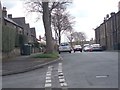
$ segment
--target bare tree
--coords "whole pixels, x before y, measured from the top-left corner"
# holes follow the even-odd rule
[[[49,2],[49,0],[27,0],[25,1],[26,9],[27,11],[31,13],[36,12],[38,14],[42,14],[43,21],[45,30],[46,42],[46,53],[50,53],[54,51],[53,44],[52,36],[51,23],[51,19],[52,11],[60,5],[60,4],[64,6],[65,5],[67,4],[67,0],[60,2],[62,1],[54,2]],[[40,16],[38,16],[37,19],[38,21],[40,18]]]
[[[83,32],[74,32],[72,33],[66,37],[71,37],[72,35],[72,41],[73,39],[75,43],[76,41],[76,44],[81,44],[79,43],[83,44],[83,41],[87,40],[86,39],[86,34]]]
[[[74,23],[73,19],[75,18],[73,17],[67,12],[65,12],[66,10],[67,9],[63,7],[64,8],[60,8],[63,6],[58,5],[60,6],[58,7],[54,10],[54,12],[52,16],[52,22],[53,28],[55,31],[59,41],[59,45],[61,42],[61,36],[64,32],[68,32],[72,30],[73,29],[72,26]]]
[[[74,39],[73,36],[74,30],[72,29],[71,31],[67,32],[66,33],[67,38],[69,41],[71,45],[71,47],[73,47],[73,43],[72,45]]]

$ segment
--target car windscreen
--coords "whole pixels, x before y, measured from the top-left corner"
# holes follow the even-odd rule
[[[59,46],[68,46],[70,44],[65,43],[63,43]]]

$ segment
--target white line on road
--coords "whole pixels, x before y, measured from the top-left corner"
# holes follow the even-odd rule
[[[51,80],[46,80],[46,83],[51,83]]]
[[[50,76],[52,75],[47,73],[46,76]]]
[[[52,87],[52,83],[50,82],[52,82],[51,78],[52,72],[52,66],[50,66],[49,65],[48,70],[46,74],[46,75],[45,88],[51,88]]]
[[[51,77],[46,77],[46,80],[51,80]]]
[[[59,82],[61,83],[65,82],[65,79],[63,78],[61,79],[60,77]]]
[[[50,83],[46,83],[45,85],[45,89],[47,87],[51,87],[53,85]]]
[[[65,83],[60,83],[63,88],[65,86],[66,88],[67,84],[68,83],[63,82]]]
[[[58,66],[58,77],[60,84],[61,87],[64,88],[62,87],[67,87],[67,83],[65,82],[65,78],[62,71],[62,63],[59,63]]]
[[[59,80],[60,79],[64,78],[64,76],[58,76]]]

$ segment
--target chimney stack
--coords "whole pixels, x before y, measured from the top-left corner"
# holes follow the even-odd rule
[[[2,13],[3,15],[1,16],[6,17],[7,17],[7,14],[6,7],[3,7]]]
[[[111,12],[111,17],[115,15],[115,12]]]
[[[120,11],[120,0],[118,3],[118,11]]]
[[[1,0],[0,3],[0,10],[2,10]]]
[[[0,27],[3,27],[1,26],[2,24],[2,9],[1,0],[0,3]]]
[[[12,19],[12,14],[8,14],[8,18]]]

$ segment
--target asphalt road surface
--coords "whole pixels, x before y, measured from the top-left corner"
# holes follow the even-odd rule
[[[116,52],[85,52],[79,53],[81,52],[78,52],[74,53],[61,53],[63,60],[57,63],[49,65],[50,66],[45,66],[42,68],[32,71],[24,73],[14,75],[4,76],[2,78],[2,84],[3,88],[45,88],[49,87],[56,88],[118,88],[118,53]]]

